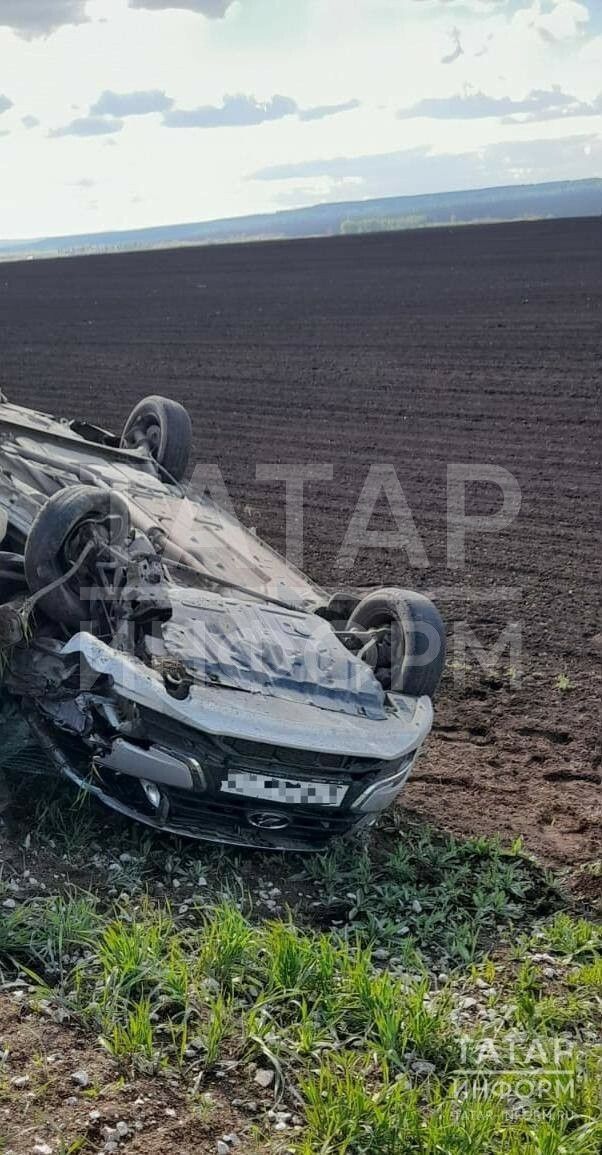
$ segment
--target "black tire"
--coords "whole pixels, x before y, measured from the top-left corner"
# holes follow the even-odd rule
[[[445,626],[437,609],[429,599],[419,593],[393,588],[386,588],[369,593],[350,614],[348,629],[357,628],[367,630],[390,626],[390,643],[387,636],[384,664],[376,666],[375,673],[386,689],[416,697],[424,695],[433,698],[438,687],[445,665],[446,637]]]
[[[81,551],[81,542],[75,546],[75,558],[73,554],[73,544],[79,534],[83,533],[87,523],[106,523],[110,542],[116,546],[123,546],[129,531],[129,518],[128,507],[123,497],[111,490],[81,485],[57,491],[45,504],[37,514],[27,539],[24,558],[26,579],[31,592],[36,593],[63,577]],[[91,604],[80,591],[98,584],[86,564],[67,581],[43,595],[36,604],[52,620],[76,629],[91,619]]]
[[[19,592],[28,588],[24,570],[24,559],[22,554],[4,551],[0,551],[0,603],[3,604]]]
[[[121,447],[128,448],[145,447],[151,455],[169,476],[179,481],[183,478],[187,468],[192,440],[192,428],[190,418],[185,408],[176,401],[157,395],[152,395],[140,401],[132,411],[125,424],[121,438]]]

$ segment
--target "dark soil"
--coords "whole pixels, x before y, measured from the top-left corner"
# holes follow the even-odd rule
[[[332,463],[334,479],[306,485],[304,569],[326,586],[398,584],[432,592],[450,628],[450,662],[437,707],[437,729],[404,797],[404,804],[453,832],[522,836],[527,847],[551,864],[583,863],[599,855],[601,840],[601,761],[597,740],[601,625],[596,616],[599,564],[598,380],[601,284],[599,219],[434,230],[375,236],[180,250],[6,265],[0,268],[2,386],[12,400],[119,429],[136,400],[150,392],[164,393],[187,404],[194,421],[196,461],[218,463],[240,516],[279,549],[284,548],[284,485],[255,480],[257,463]],[[494,463],[510,471],[520,483],[523,507],[517,520],[503,532],[468,536],[465,569],[448,568],[446,553],[446,469],[453,463]],[[351,571],[341,574],[333,564],[369,469],[372,464],[394,464],[425,549],[429,566],[412,567],[403,549],[363,549]],[[457,648],[462,621],[489,647],[510,622],[522,626],[522,663],[502,653],[493,676],[487,676]],[[492,513],[501,506],[499,489],[483,483],[470,488],[467,513]],[[384,501],[375,512],[372,527],[395,528]]]
[[[201,1088],[196,1096],[187,1096],[177,1077],[149,1072],[147,1077],[132,1074],[132,1079],[119,1074],[114,1063],[93,1035],[88,1036],[68,1021],[56,1022],[56,1009],[42,999],[39,1012],[32,1011],[28,990],[14,984],[13,992],[0,994],[0,1047],[4,1056],[0,1092],[0,1126],[6,1149],[17,1155],[31,1155],[39,1145],[58,1153],[104,1152],[108,1141],[127,1146],[128,1155],[215,1155],[219,1138],[226,1133],[239,1135],[238,1155],[255,1155],[258,1146],[249,1136],[255,1120],[230,1106],[237,1089],[227,1084],[223,1092],[214,1085],[209,1093]],[[123,1138],[119,1138],[119,1125],[128,1127]]]

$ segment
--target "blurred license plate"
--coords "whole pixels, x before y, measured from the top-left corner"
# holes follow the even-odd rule
[[[322,805],[337,806],[342,804],[349,786],[325,782],[297,781],[281,778],[269,777],[251,772],[239,771],[230,771],[226,780],[221,785],[222,792],[274,802],[304,805]]]

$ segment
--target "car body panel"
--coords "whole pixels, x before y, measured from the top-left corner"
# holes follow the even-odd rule
[[[350,652],[337,637],[328,622],[313,614],[241,598],[228,597],[216,592],[173,585],[166,588],[171,614],[147,639],[147,646],[157,660],[176,659],[195,682],[281,698],[378,720],[385,719],[385,693],[370,667]]]
[[[188,698],[182,702],[169,696],[159,674],[127,654],[117,653],[112,648],[90,634],[81,631],[62,648],[65,655],[81,654],[90,669],[100,676],[109,677],[117,695],[206,733],[282,745],[292,748],[387,760],[397,759],[424,741],[432,725],[433,714],[431,700],[426,697],[415,699],[393,694],[384,719],[379,721],[323,710],[313,705],[258,695],[249,696],[245,691],[193,685]]]
[[[33,732],[56,767],[72,781],[123,814],[166,832],[237,845],[305,849],[324,846],[332,836],[369,825],[402,787],[434,720],[431,699],[386,692],[362,653],[328,619],[329,595],[273,550],[210,495],[218,476],[215,465],[196,471],[191,484],[168,482],[146,450],[120,448],[118,436],[81,422],[60,420],[7,402],[0,395],[0,530],[6,551],[22,551],[35,517],[55,493],[82,484],[116,492],[126,501],[132,527],[123,574],[136,570],[116,591],[117,612],[109,635],[83,627],[73,632],[41,618],[31,635],[12,649],[4,679],[5,690],[20,702]],[[148,556],[156,562],[152,581],[143,564]]]
[[[196,493],[200,481],[190,487],[166,485],[157,475],[150,460],[138,450],[125,450],[86,441],[72,430],[68,424],[20,407],[0,403],[0,509],[5,511],[10,522],[26,535],[37,512],[49,495],[66,486],[82,483],[112,488],[126,497],[135,523],[146,532],[151,526],[160,530],[175,544],[174,557],[198,563],[219,581],[227,575],[228,580],[258,593],[289,601],[299,607],[314,608],[325,603],[325,593],[239,522],[233,513],[223,509],[205,493]]]

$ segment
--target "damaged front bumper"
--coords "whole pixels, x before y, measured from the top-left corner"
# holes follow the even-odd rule
[[[305,851],[324,849],[332,838],[370,827],[401,790],[411,770],[417,749],[394,764],[346,759],[327,773],[320,766],[292,765],[297,750],[266,751],[224,755],[224,750],[213,751],[213,764],[199,751],[200,758],[158,745],[142,746],[117,738],[107,756],[87,760],[63,735],[58,735],[38,713],[29,720],[34,733],[60,771],[75,784],[125,816],[140,821],[163,832],[230,845]]]
[[[78,634],[62,650],[79,653],[90,671],[109,680],[112,701],[134,707],[138,721],[135,731],[115,733],[93,754],[67,734],[62,734],[37,710],[29,720],[39,740],[65,775],[118,812],[168,833],[233,845],[292,850],[322,850],[332,838],[370,826],[402,789],[418,752],[432,725],[431,699],[391,696],[384,722],[339,714],[312,706],[210,687],[194,688],[190,698],[183,701],[171,697],[154,671],[86,634]]]

